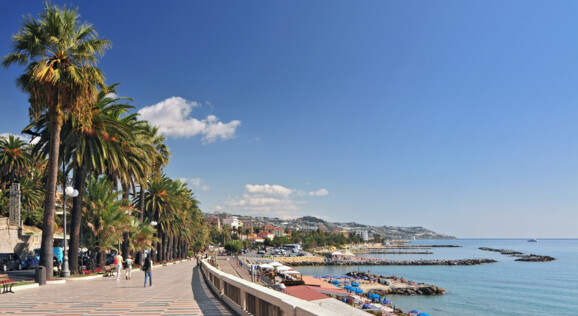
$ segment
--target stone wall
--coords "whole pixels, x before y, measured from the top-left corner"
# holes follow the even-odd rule
[[[11,253],[15,252],[21,255],[32,254],[34,248],[40,248],[41,242],[41,236],[37,235],[21,235],[21,231],[17,226],[13,226],[9,225],[8,218],[0,217],[0,253]]]

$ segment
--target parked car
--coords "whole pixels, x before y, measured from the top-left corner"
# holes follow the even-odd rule
[[[22,269],[22,262],[20,258],[17,254],[13,253],[2,253],[4,254],[0,254],[0,268],[2,271],[6,271],[15,269],[20,270]]]
[[[22,260],[22,265],[23,269],[31,269],[35,268],[39,265],[39,261],[37,257],[33,255],[28,255],[23,257]]]

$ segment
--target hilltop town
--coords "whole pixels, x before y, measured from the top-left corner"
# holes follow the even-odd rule
[[[360,235],[365,241],[373,240],[377,237],[383,240],[391,240],[430,239],[455,239],[455,237],[438,233],[419,226],[413,227],[385,226],[372,226],[360,224],[354,222],[342,223],[330,222],[311,216],[306,216],[294,219],[287,219],[273,218],[260,216],[256,217],[244,215],[235,215],[223,212],[217,213],[204,213],[207,222],[219,225],[229,225],[233,228],[237,228],[242,227],[251,231],[254,229],[267,230],[271,237],[276,235],[280,236],[292,231],[313,231],[318,229],[325,232]]]

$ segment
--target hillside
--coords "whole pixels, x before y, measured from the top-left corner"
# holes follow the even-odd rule
[[[320,229],[324,231],[333,231],[335,230],[352,232],[368,230],[367,231],[371,239],[374,234],[379,235],[385,240],[408,239],[455,239],[455,237],[438,233],[419,226],[413,227],[387,226],[372,226],[351,222],[346,223],[330,222],[311,216],[306,216],[294,219],[284,219],[264,217],[255,217],[243,215],[238,215],[227,213],[210,213],[204,215],[219,217],[221,220],[227,217],[234,216],[238,217],[240,221],[252,221],[256,227],[270,225],[286,229],[310,231]]]

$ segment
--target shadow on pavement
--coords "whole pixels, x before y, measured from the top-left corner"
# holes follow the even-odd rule
[[[193,270],[192,284],[191,284],[194,297],[196,302],[198,303],[199,307],[204,315],[239,315],[233,311],[227,306],[218,299],[214,295],[210,290],[206,284],[204,284],[205,281],[203,276],[201,275],[199,267],[195,266]]]

